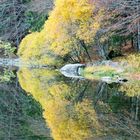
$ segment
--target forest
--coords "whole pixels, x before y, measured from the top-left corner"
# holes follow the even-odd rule
[[[115,57],[122,56],[127,56],[130,54],[137,54],[140,50],[140,12],[139,8],[140,2],[137,0],[80,0],[55,0],[57,1],[46,0],[48,1],[42,0],[39,3],[35,0],[2,0],[0,6],[1,19],[0,26],[1,48],[1,52],[8,49],[6,43],[10,43],[12,49],[10,49],[12,53],[19,56],[23,61],[27,61],[31,63],[39,64],[44,65],[54,65],[59,67],[67,63],[84,63],[93,62],[96,60],[106,60],[111,59]],[[14,57],[9,51],[10,57]]]

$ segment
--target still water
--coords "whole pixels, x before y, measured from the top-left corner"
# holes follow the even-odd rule
[[[140,91],[140,81],[129,81],[126,83],[121,84],[119,83],[112,83],[108,84],[104,82],[100,81],[94,81],[86,79],[82,79],[66,78],[56,70],[56,71],[44,69],[29,69],[25,68],[17,70],[9,68],[1,68],[0,73],[0,81],[1,79],[0,88],[0,140],[140,140],[140,97],[139,99]]]

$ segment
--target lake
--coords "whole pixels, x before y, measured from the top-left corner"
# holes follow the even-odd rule
[[[0,81],[1,79],[0,88],[0,140],[140,140],[140,97],[139,99],[140,92],[140,81],[129,81],[125,83],[106,83],[99,80],[90,80],[82,78],[68,78],[64,76],[57,70],[51,70],[43,68],[42,69],[20,68],[22,69],[12,68],[4,68],[0,67]]]

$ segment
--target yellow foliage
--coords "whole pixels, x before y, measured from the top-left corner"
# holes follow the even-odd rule
[[[126,62],[127,66],[128,64],[126,71],[126,76],[130,81],[130,82],[122,84],[120,88],[121,91],[127,93],[125,94],[131,97],[138,96],[140,95],[140,77],[139,79],[140,75],[139,73],[140,71],[140,54],[131,54],[128,56],[123,58],[119,58],[118,61],[122,62]]]
[[[73,106],[71,103],[65,100],[61,100],[58,98],[59,99],[52,100],[48,102],[49,106],[47,110],[46,110],[44,114],[45,116],[43,117],[47,118],[47,121],[52,131],[53,138],[56,140],[83,140],[87,138],[91,137],[95,135],[98,135],[99,125],[98,123],[96,114],[89,100],[84,100],[76,105]]]
[[[140,95],[140,81],[133,81],[131,82],[122,84],[120,88],[120,91],[125,92],[126,95],[131,97],[138,96]]]
[[[63,56],[73,51],[73,48],[77,49],[80,46],[79,41],[80,40],[84,41],[87,45],[91,45],[93,43],[93,39],[96,33],[100,26],[99,21],[93,16],[95,16],[93,12],[95,7],[93,3],[89,2],[89,0],[56,0],[55,2],[55,6],[53,10],[50,14],[49,18],[45,23],[44,27],[41,32],[37,33],[30,33],[32,34],[26,36],[22,41],[19,47],[19,51],[18,53],[21,58],[26,61],[29,60],[33,61],[34,60],[39,62],[37,63],[52,63],[48,58],[48,52],[52,52],[57,56]],[[45,59],[42,61],[38,59],[40,59]]]
[[[128,72],[129,72],[133,73],[134,71],[134,73],[139,72],[140,72],[140,54],[139,53],[137,54],[131,54],[127,56],[122,58],[122,57],[115,60],[122,62],[126,62],[126,63],[128,66],[126,70]]]
[[[100,128],[96,114],[95,110],[94,109],[93,104],[89,99],[85,99],[80,102],[76,103],[72,102],[71,100],[67,100],[67,95],[69,95],[73,92],[72,88],[63,82],[61,81],[56,81],[58,74],[55,72],[42,69],[37,70],[33,70],[23,69],[18,72],[18,75],[19,81],[23,89],[24,89],[35,98],[35,100],[39,102],[44,110],[43,115],[46,122],[50,128],[51,130],[52,137],[56,140],[83,140],[90,137],[97,135],[100,129]],[[76,96],[76,92],[74,95]]]

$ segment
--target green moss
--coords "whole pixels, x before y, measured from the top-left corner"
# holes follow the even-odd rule
[[[116,77],[121,75],[121,73],[118,73],[116,69],[108,66],[91,66],[87,67],[83,70],[81,74],[85,77],[89,79],[102,79],[100,78],[105,77],[116,78]]]

